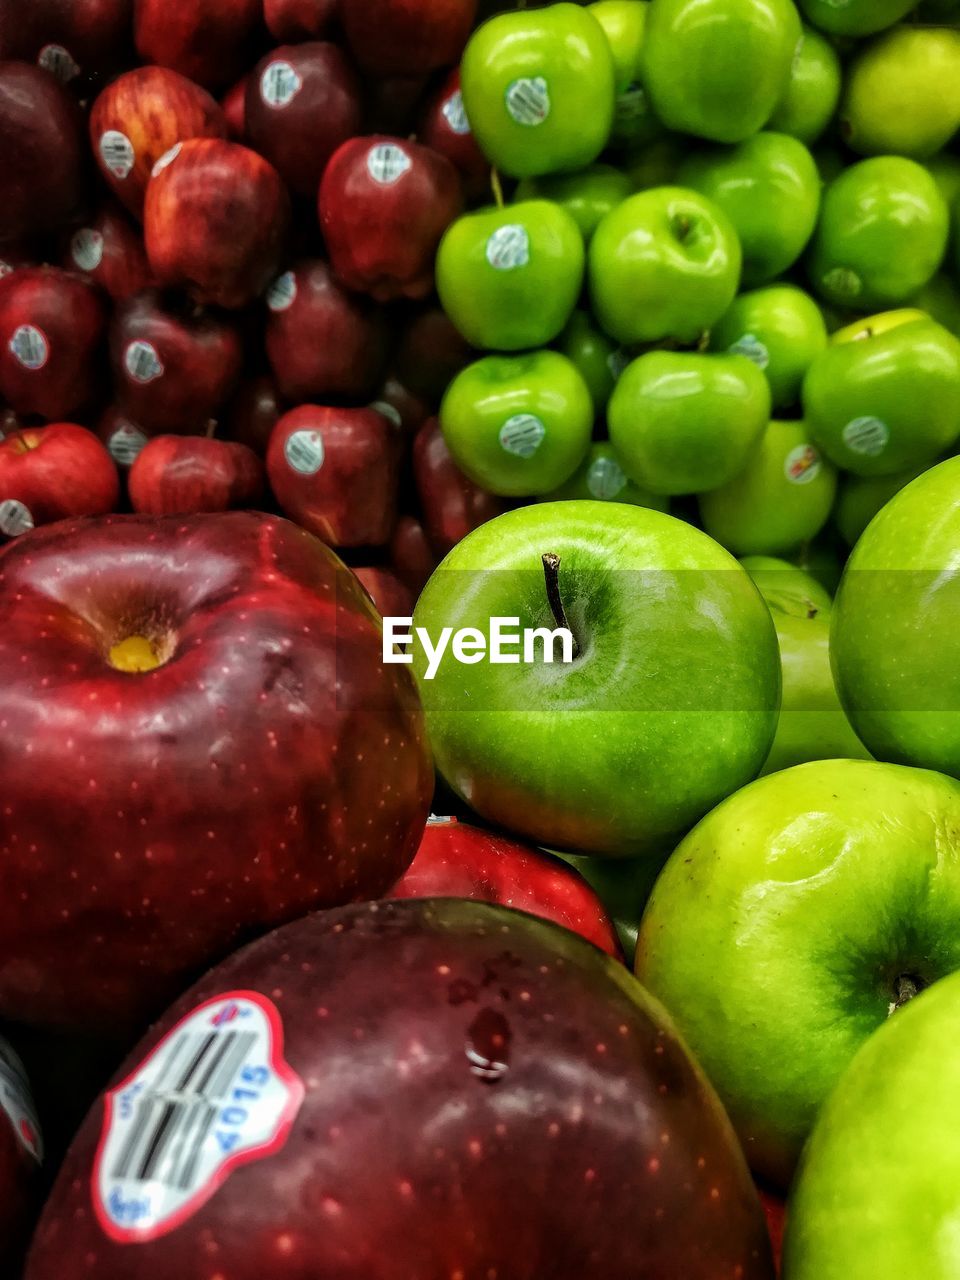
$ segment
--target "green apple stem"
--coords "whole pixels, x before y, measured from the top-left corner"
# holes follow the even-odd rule
[[[559,579],[560,557],[554,553],[544,553],[542,558],[547,598],[557,626],[570,632],[573,639],[573,658],[579,657],[581,651],[579,643],[568,622],[559,588]]]
[[[925,984],[917,977],[907,974],[902,974],[896,979],[895,988],[895,994],[896,998],[891,1008],[891,1012],[901,1009],[922,991]]]
[[[491,169],[490,183],[497,209],[504,209],[505,203],[500,176],[498,171],[495,167]]]

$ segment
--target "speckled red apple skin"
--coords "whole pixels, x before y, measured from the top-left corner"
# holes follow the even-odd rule
[[[467,478],[454,461],[436,418],[432,418],[421,427],[413,443],[413,470],[425,528],[432,544],[440,556],[444,555],[473,530],[504,511],[503,501],[482,489]]]
[[[161,0],[134,0],[134,34],[137,51],[143,61],[171,68],[208,89],[225,88],[251,61],[250,54],[261,29],[262,15],[262,0]]]
[[[337,0],[264,0],[264,18],[268,29],[276,40],[292,42],[316,38],[326,33],[336,14]]]
[[[382,665],[380,621],[358,582],[318,540],[280,518],[245,513],[179,518],[123,517],[62,523],[20,538],[0,553],[0,857],[6,902],[17,906],[0,936],[0,1016],[38,1025],[111,1030],[137,1029],[198,973],[239,944],[308,910],[383,894],[407,867],[422,835],[433,779],[418,697],[407,667]],[[117,672],[105,659],[113,643],[150,627],[170,629],[177,639],[171,659],[151,673]]]
[[[169,1234],[147,1244],[115,1244],[93,1217],[90,1176],[103,1118],[102,1103],[92,1109],[70,1151],[35,1238],[26,1280],[451,1280],[772,1280],[764,1218],[741,1153],[716,1097],[675,1036],[662,1011],[622,967],[579,938],[553,925],[502,908],[454,900],[369,904],[318,914],[284,928],[223,963],[175,1005],[133,1053],[117,1079],[127,1077],[175,1021],[208,997],[236,990],[259,991],[274,1003],[284,1024],[284,1056],[307,1088],[302,1107],[280,1152],[236,1169],[194,1216]]]
[[[94,217],[85,223],[84,229],[102,236],[102,255],[98,265],[88,271],[82,264],[83,255],[73,236],[68,236],[63,261],[64,267],[79,274],[108,293],[114,302],[121,302],[149,286],[150,274],[141,234],[133,227],[128,219],[112,201],[105,201]]]
[[[353,54],[364,69],[376,75],[410,77],[428,73],[458,62],[477,15],[477,0],[339,0],[338,15]]]

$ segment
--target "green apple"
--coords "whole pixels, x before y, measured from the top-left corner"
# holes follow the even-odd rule
[[[885,1022],[858,1052],[821,1111],[802,1159],[790,1202],[784,1246],[784,1275],[796,1280],[954,1280],[960,1270],[960,1246],[957,1229],[960,1152],[954,1119],[960,1083],[960,974],[947,975]],[[939,909],[945,930],[954,929],[952,905],[942,887],[930,903],[930,912]],[[947,932],[937,940],[937,956],[951,948]],[[931,868],[931,877],[941,878],[941,867]]]
[[[827,330],[821,310],[810,296],[796,286],[784,284],[771,286],[739,295],[730,308],[710,331],[710,350],[741,354],[754,361],[765,374],[770,386],[773,409],[791,408],[799,402],[803,378],[814,359],[827,345]]]
[[[869,761],[833,760],[808,763],[762,778],[722,803],[677,847],[658,880],[642,920],[636,956],[636,976],[667,1008],[724,1102],[753,1170],[785,1187],[819,1110],[858,1050],[910,991],[960,968],[960,784],[935,773]]]
[[[597,415],[603,414],[616,383],[627,361],[626,355],[596,325],[588,311],[576,310],[558,341],[557,347],[577,368],[587,385]]]
[[[934,276],[923,289],[911,299],[911,307],[925,312],[955,336],[960,337],[960,285],[950,276],[942,272]]]
[[[642,490],[629,479],[613,446],[606,441],[592,444],[580,467],[566,483],[547,496],[546,500],[579,500],[583,499],[632,504],[666,512],[670,505],[667,497]]]
[[[618,381],[608,406],[608,432],[629,476],[643,489],[667,495],[698,494],[727,484],[744,469],[765,432],[770,416],[770,389],[759,367],[743,355],[650,351],[629,364]]]
[[[643,49],[644,80],[656,113],[669,129],[722,143],[740,143],[765,126],[779,103],[789,82],[792,61],[803,30],[793,0],[653,0],[648,13]]]
[[[444,628],[491,631],[491,618],[520,619],[511,632],[567,626],[576,644],[572,662],[544,662],[541,643],[526,662],[506,666],[482,654],[466,667],[449,656],[429,671],[425,644],[414,642],[414,661],[437,765],[452,789],[486,819],[551,848],[619,857],[649,856],[695,821],[717,800],[755,775],[770,749],[779,706],[779,655],[770,613],[746,572],[700,530],[662,513],[634,505],[585,501],[536,504],[499,516],[463,538],[435,571],[417,603],[413,623],[436,642]]]
[[[675,185],[677,172],[688,151],[688,140],[674,135],[667,135],[623,157],[621,166],[631,183],[632,189],[639,192],[659,187]]]
[[[678,187],[660,187],[634,195],[606,215],[595,232],[588,251],[588,273],[594,314],[606,332],[622,344],[650,343],[668,339],[691,344],[726,312],[736,294],[741,271],[741,249],[729,218],[703,195]]]
[[[594,857],[568,854],[556,854],[575,868],[599,896],[614,922],[627,964],[632,970],[641,918],[662,862],[655,857],[645,857],[630,859],[602,859]],[[664,860],[669,851],[664,851]]]
[[[500,171],[515,178],[582,169],[593,162],[607,144],[613,121],[615,94],[613,57],[603,29],[590,12],[572,3],[557,3],[543,9],[506,13],[490,19],[471,36],[461,62],[461,85],[464,107],[473,133],[486,158]]]
[[[864,160],[846,169],[826,187],[823,198],[821,214],[808,259],[808,273],[816,291],[828,302],[862,311],[903,304],[916,294],[937,273],[945,254],[949,229],[949,215],[946,203],[930,172],[916,162],[905,157],[885,156]]]
[[[914,467],[889,475],[874,477],[862,477],[851,475],[843,477],[835,506],[834,519],[837,529],[848,545],[852,548],[875,516],[897,493],[927,468]]]
[[[807,541],[789,555],[790,562],[807,574],[816,579],[832,596],[836,594],[848,554],[848,548],[842,545],[834,535],[833,531],[829,526],[811,541]]]
[[[632,193],[633,187],[628,175],[610,165],[598,164],[576,173],[524,179],[519,183],[515,195],[517,201],[536,200],[550,201],[566,210],[575,221],[585,241],[589,241],[602,218]]]
[[[803,383],[803,408],[813,440],[837,466],[863,477],[895,474],[907,468],[930,463],[960,436],[960,340],[919,310],[901,310],[870,317],[835,333],[826,349],[813,361]]]
[[[813,576],[789,561],[773,556],[756,555],[741,557],[740,562],[750,575],[769,604],[782,602],[786,611],[798,608],[805,615],[812,613],[829,614],[834,600],[828,590]]]
[[[817,166],[823,184],[830,184],[844,171],[848,163],[848,158],[833,141],[819,143],[811,153]]]
[[[960,284],[960,156],[944,152],[927,162],[927,166],[947,204],[950,215],[950,244],[947,257],[948,264],[954,266],[955,281]]]
[[[795,51],[789,80],[785,91],[768,123],[770,129],[792,136],[809,146],[819,139],[833,118],[839,101],[842,83],[842,71],[839,57],[833,45],[819,32],[810,26],[804,25],[800,43]]]
[[[776,555],[790,551],[816,536],[829,517],[838,481],[834,468],[814,446],[804,422],[772,420],[744,470],[727,485],[699,497],[700,515],[706,532],[737,555]]]
[[[457,465],[475,483],[497,496],[514,497],[543,495],[560,486],[577,470],[590,445],[594,412],[589,390],[573,363],[555,351],[537,351],[515,356],[488,356],[467,366],[451,381],[440,407],[440,421],[445,441]]]
[[[849,66],[839,120],[844,138],[851,150],[863,155],[902,155],[924,160],[938,152],[960,128],[960,31],[949,28],[905,25],[893,28],[867,45]]]
[[[832,654],[840,697],[859,736],[875,756],[960,775],[960,669],[954,657],[960,608],[960,458],[954,457],[925,472],[895,495],[879,512],[858,541],[847,564],[833,615]]]
[[[747,286],[761,285],[781,275],[797,261],[813,234],[820,205],[821,179],[814,159],[804,144],[785,134],[762,132],[732,148],[708,148],[693,153],[679,171],[680,184],[701,192],[726,213],[738,234],[743,254],[742,282]]]
[[[917,5],[917,0],[839,0],[798,0],[799,5],[807,19],[822,31],[834,35],[859,37],[876,33],[898,22]]]
[[[582,288],[585,260],[583,241],[575,219],[561,206],[545,200],[533,200],[503,208],[489,208],[462,216],[449,226],[441,242],[436,263],[436,286],[445,311],[464,338],[476,348],[518,351],[546,345],[559,335],[569,319]]]
[[[587,8],[602,26],[609,42],[614,63],[616,96],[611,143],[628,148],[640,147],[662,135],[663,127],[654,114],[643,81],[642,54],[649,0],[598,0]]]

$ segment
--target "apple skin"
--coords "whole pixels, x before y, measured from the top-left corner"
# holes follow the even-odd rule
[[[279,278],[267,295],[268,314],[265,329],[265,349],[281,396],[296,404],[325,398],[363,400],[373,396],[383,376],[388,350],[388,330],[383,312],[363,298],[349,293],[336,282],[328,264],[320,259],[304,259]]]
[[[205,1276],[211,1246],[232,1280],[293,1276],[305,1257],[314,1275],[335,1275],[345,1258],[361,1258],[367,1280],[405,1275],[430,1280],[496,1274],[518,1280],[566,1274],[574,1258],[611,1280],[657,1275],[712,1280],[719,1274],[773,1280],[769,1240],[755,1188],[710,1085],[676,1037],[664,1013],[611,957],[554,924],[486,903],[428,900],[360,904],[293,923],[225,961],[178,1001],[121,1066],[115,1084],[130,1075],[178,1019],[228,990],[258,992],[276,1008],[283,1031],[283,1053],[293,1072],[309,1086],[282,1150],[234,1170],[213,1196],[175,1231],[147,1243],[121,1244],[108,1240],[89,1207],[91,1173],[103,1124],[103,1104],[92,1108],[63,1167],[33,1245],[25,1280],[75,1280],[86,1256],[96,1256],[100,1280],[131,1280],[135,1273]],[[524,1199],[522,1230],[504,1233],[503,1206]],[[362,1218],[320,1210],[329,1200],[365,1206]],[[324,974],[326,1016],[318,1018],[317,974]],[[282,1254],[287,1239],[297,1242],[292,1261]],[[317,1143],[333,1128],[339,1140]],[[429,1200],[436,1212],[415,1211]]]
[[[256,507],[262,498],[264,483],[264,466],[254,452],[243,444],[210,438],[163,435],[150,440],[132,465],[128,478],[128,491],[133,509],[137,513],[156,516],[226,511],[231,509]]]
[[[71,423],[55,423],[44,427],[28,428],[7,435],[0,442],[0,532],[7,537],[18,537],[36,527],[72,517],[105,515],[115,509],[119,496],[119,478],[113,460],[96,435],[85,428]]]
[[[960,1175],[952,1126],[946,1123],[960,1079],[955,1032],[960,1005],[960,976],[952,973],[897,1013],[861,1049],[821,1112],[792,1190],[784,1250],[786,1275],[797,1280],[895,1280],[911,1274],[929,1280],[948,1280],[956,1273],[958,1249],[951,1231],[955,1210],[954,1188]]]
[[[226,138],[227,124],[222,109],[204,89],[173,70],[158,66],[147,66],[127,71],[101,91],[91,109],[89,130],[93,154],[102,177],[112,191],[130,212],[142,219],[146,190],[154,165],[178,143],[197,137]]]
[[[550,921],[581,936],[607,954],[619,959],[621,954],[616,932],[600,899],[581,876],[560,859],[496,833],[449,818],[430,818],[414,861],[387,896],[393,899],[461,898],[508,907]]]
[[[790,561],[771,556],[753,555],[741,557],[740,563],[757,585],[768,604],[775,603],[781,604],[786,608],[793,604],[799,605],[801,613],[829,614],[833,604],[833,598],[829,590],[813,575]]]
[[[267,452],[267,470],[274,497],[289,517],[333,547],[381,546],[387,543],[395,525],[401,448],[395,426],[373,409],[349,409],[304,405],[285,414],[276,423]]]
[[[883,156],[866,159],[843,170],[824,190],[819,222],[807,257],[807,271],[814,288],[825,301],[839,307],[867,311],[902,305],[915,295],[937,273],[945,255],[949,230],[949,209],[931,174],[915,161],[899,156]]]
[[[389,546],[389,558],[392,569],[416,599],[437,565],[438,560],[421,522],[413,516],[404,515],[397,521]]]
[[[767,1190],[762,1187],[758,1187],[760,1201],[765,1215],[772,1248],[775,1271],[776,1276],[780,1277],[784,1234],[786,1225],[786,1202],[782,1197]]]
[[[476,18],[478,0],[339,0],[337,10],[347,43],[355,59],[365,72],[379,78],[422,76],[458,62]]]
[[[395,375],[389,374],[383,382],[368,406],[380,413],[395,425],[405,440],[412,440],[431,414],[431,406],[403,385]]]
[[[469,480],[456,464],[445,441],[437,418],[432,418],[420,428],[413,442],[413,471],[425,529],[432,545],[443,556],[475,528],[502,513],[504,506],[502,501]]]
[[[199,433],[226,402],[240,375],[244,357],[238,329],[217,315],[175,307],[175,302],[149,290],[129,300],[115,311],[110,330],[110,349],[114,389],[119,406],[148,432]]]
[[[96,426],[96,434],[109,453],[120,475],[125,476],[150,437],[147,431],[133,421],[115,405],[111,405],[102,414]]]
[[[109,72],[129,61],[132,51],[131,44],[133,0],[32,0],[28,7],[8,6],[0,16],[0,58],[39,62],[65,82],[81,74]],[[58,68],[56,54],[62,60]],[[48,62],[50,53],[55,57]]]
[[[648,10],[642,57],[644,81],[657,116],[671,130],[726,144],[740,143],[764,127],[782,97],[789,80],[791,64],[803,30],[793,0],[657,0]]]
[[[82,204],[86,182],[86,162],[81,113],[74,99],[50,74],[39,68],[17,62],[0,62],[0,154],[4,155],[0,185],[0,244],[59,229],[73,219]]]
[[[891,475],[867,478],[850,475],[843,477],[837,499],[833,517],[837,529],[849,547],[853,548],[866,528],[882,508],[901,490],[925,470],[926,466],[911,468]]]
[[[197,302],[236,310],[260,295],[278,271],[289,218],[289,199],[277,171],[256,152],[237,144],[211,138],[184,142],[179,151],[150,181],[145,202],[144,221],[147,255],[155,277],[160,285],[186,286]]]
[[[259,61],[248,79],[245,103],[245,127],[251,146],[272,163],[291,191],[314,198],[328,160],[342,143],[362,132],[361,88],[356,72],[338,46],[324,41],[277,47]]]
[[[960,435],[960,340],[921,312],[903,310],[866,318],[834,334],[827,348],[812,362],[803,382],[803,406],[813,441],[838,466],[860,477],[890,475],[929,463],[952,446]]]
[[[16,413],[54,420],[69,418],[88,405],[99,385],[106,312],[100,293],[80,277],[53,267],[25,268],[0,279],[0,395]]]
[[[415,601],[413,594],[403,582],[391,570],[380,567],[360,567],[353,570],[373,603],[378,613],[383,617],[404,617],[411,616]]]
[[[265,373],[242,382],[225,415],[226,429],[225,433],[228,437],[253,449],[260,458],[265,457],[271,434],[284,408],[274,379]]]
[[[588,311],[578,309],[573,312],[567,325],[557,343],[557,349],[575,365],[586,383],[598,417],[604,413],[619,376],[628,358],[608,336],[599,329]]]
[[[821,1106],[862,1044],[890,1017],[900,975],[912,976],[921,988],[960,967],[960,862],[954,855],[960,807],[960,785],[938,774],[868,761],[831,760],[804,764],[757,781],[722,803],[678,846],[659,877],[642,922],[636,958],[637,978],[664,1004],[723,1099],[753,1169],[777,1187],[786,1186]],[[697,946],[690,947],[690,920],[697,920]]]
[[[164,518],[115,516],[94,522],[65,522],[17,540],[0,554],[4,585],[0,633],[1,713],[11,728],[2,760],[5,792],[4,843],[24,852],[5,858],[7,880],[18,899],[17,921],[5,931],[0,977],[2,1015],[38,1025],[98,1029],[120,1035],[143,1025],[198,969],[257,933],[309,910],[385,892],[411,861],[421,835],[433,782],[419,702],[408,672],[382,664],[379,619],[353,575],[316,539],[275,516],[228,514]],[[140,675],[114,669],[103,655],[140,627],[169,661]],[[65,879],[65,915],[44,871],[76,843],[83,830],[84,882]],[[58,698],[36,697],[43,679],[58,681]],[[20,662],[29,635],[30,661]]]
[[[436,91],[425,108],[417,134],[418,141],[435,151],[446,156],[456,167],[463,181],[465,193],[469,199],[480,200],[489,190],[491,168],[478,145],[469,124],[463,104],[459,68],[454,68]]]
[[[460,213],[463,199],[459,175],[448,159],[416,143],[379,135],[357,138],[342,145],[329,162],[320,187],[318,205],[320,222],[335,275],[348,289],[370,293],[381,302],[401,297],[424,298],[432,291],[434,258],[443,233]]]
[[[144,62],[170,68],[209,90],[224,89],[251,63],[250,52],[259,33],[263,15],[262,0],[197,0],[189,6],[172,5],[166,0],[134,0],[134,34],[137,51]]]
[[[142,237],[118,208],[109,201],[103,204],[97,214],[71,236],[63,260],[64,267],[78,273],[104,290],[114,302],[120,302],[149,287],[151,279]]]
[[[266,27],[275,40],[281,43],[294,43],[318,38],[326,34],[335,16],[339,0],[263,0],[263,14]]]
[[[874,34],[897,23],[916,7],[917,0],[851,0],[840,7],[832,0],[798,0],[799,6],[808,20],[825,33],[834,35],[859,37]]]
[[[823,135],[834,116],[840,99],[843,75],[839,55],[831,42],[815,29],[804,23],[801,41],[793,59],[789,80],[785,91],[767,125],[771,129],[794,137],[809,147]]]
[[[700,194],[680,187],[661,187],[634,195],[607,214],[595,232],[588,249],[588,275],[594,313],[603,329],[622,344],[653,343],[669,338],[687,344],[695,343],[728,309],[737,293],[743,257],[737,235],[725,213]]]
[[[665,512],[669,511],[669,497],[643,490],[628,477],[613,446],[607,442],[595,442],[590,447],[581,465],[565,483],[545,496],[545,501],[581,499],[633,504]]]
[[[466,667],[447,657],[432,680],[425,680],[422,646],[415,641],[413,654],[438,769],[453,789],[483,818],[546,847],[616,857],[653,856],[728,792],[755,776],[770,749],[779,708],[780,662],[771,614],[745,571],[701,531],[659,512],[623,503],[548,502],[506,513],[471,533],[448,555],[423,591],[414,614],[415,625],[437,638],[443,626],[488,628],[491,616],[520,617],[520,628],[554,626],[543,583],[542,554],[560,556],[559,589],[583,653],[571,666],[538,662],[520,667],[484,662]]]
[[[246,93],[250,74],[245,74],[220,98],[220,104],[227,126],[227,139],[244,144],[248,141],[246,123]]]
[[[575,173],[523,179],[518,185],[514,197],[515,201],[540,200],[554,202],[566,210],[573,218],[579,228],[585,242],[589,242],[603,217],[632,194],[635,188],[628,175],[620,169],[606,164],[595,164]],[[606,2],[621,4],[625,0],[600,0]]]
[[[473,352],[443,310],[435,306],[426,308],[413,316],[401,334],[394,360],[396,374],[401,383],[432,407],[438,406],[451,380],[473,357]]]

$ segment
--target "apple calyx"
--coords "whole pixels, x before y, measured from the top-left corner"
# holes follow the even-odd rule
[[[127,674],[144,674],[163,666],[172,655],[175,644],[172,634],[165,634],[153,639],[137,634],[133,634],[112,645],[108,654],[108,662],[115,669]]]
[[[896,978],[894,986],[895,1000],[890,1003],[888,1017],[902,1008],[925,989],[928,984],[921,978],[916,975],[902,974]]]
[[[807,597],[794,594],[786,591],[782,592],[774,590],[769,592],[766,598],[769,609],[794,617],[808,619],[815,619],[820,612],[819,607]]]
[[[567,619],[559,587],[559,570],[561,561],[559,556],[554,553],[543,553],[542,558],[547,598],[557,627],[569,632],[573,640],[573,659],[579,658],[581,651],[580,645]]]

